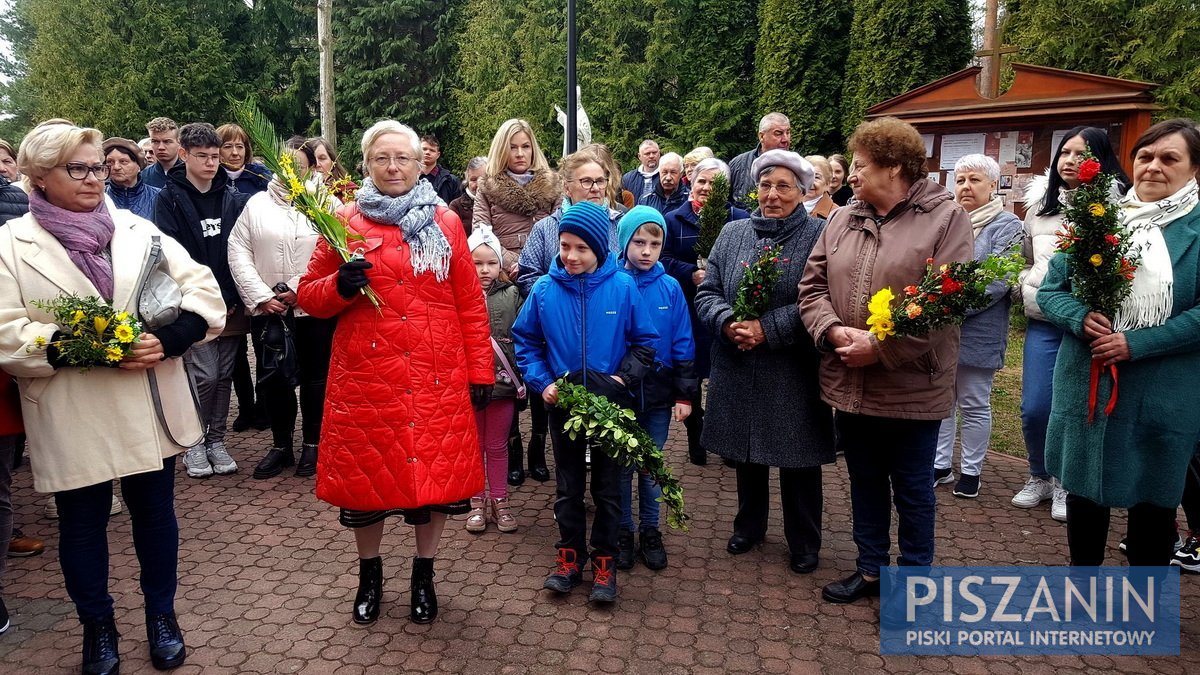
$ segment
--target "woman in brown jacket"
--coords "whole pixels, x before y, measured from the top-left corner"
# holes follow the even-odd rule
[[[860,123],[849,143],[854,159],[849,180],[859,201],[835,212],[810,255],[800,287],[799,306],[802,321],[823,354],[820,372],[822,398],[836,409],[837,447],[844,453],[850,478],[854,539],[859,551],[856,573],[823,589],[826,601],[844,603],[878,593],[880,570],[890,564],[891,500],[894,493],[899,522],[900,565],[930,566],[933,562],[936,499],[933,490],[933,463],[940,421],[951,414],[959,338],[958,327],[946,327],[918,337],[897,337],[879,342],[866,328],[868,298],[883,286],[898,289],[920,281],[929,258],[935,265],[972,258],[972,235],[969,217],[944,188],[925,179],[925,146],[915,128],[893,117]]]
[[[520,119],[509,119],[500,126],[492,141],[488,156],[485,176],[480,180],[473,211],[473,226],[477,224],[489,225],[505,249],[504,267],[514,279],[517,274],[517,260],[534,224],[555,210],[562,198],[562,190],[557,173],[550,169],[529,123]]]

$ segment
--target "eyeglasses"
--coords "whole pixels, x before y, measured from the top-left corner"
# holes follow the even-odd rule
[[[217,164],[220,160],[220,154],[213,154],[190,152],[188,156],[197,160],[203,164]]]
[[[581,186],[586,189],[592,189],[595,187],[603,188],[607,185],[608,179],[604,177],[595,179],[589,178],[583,178],[574,180]]]
[[[371,160],[373,165],[379,169],[385,169],[389,168],[394,164],[400,168],[406,168],[412,165],[416,160],[413,158],[402,156],[391,157],[387,156],[377,156]]]
[[[797,187],[786,183],[774,184],[764,182],[758,184],[758,193],[760,198],[764,197],[769,194],[772,190],[781,197],[785,197],[793,192]]]
[[[110,174],[110,167],[106,164],[99,164],[89,165],[81,163],[70,163],[63,165],[58,165],[58,168],[65,168],[71,179],[82,181],[86,179],[89,173],[93,174],[100,181],[106,180]]]

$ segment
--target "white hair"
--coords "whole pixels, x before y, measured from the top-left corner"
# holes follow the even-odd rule
[[[689,179],[694,181],[696,176],[703,172],[715,169],[727,178],[729,177],[729,169],[727,164],[723,161],[717,158],[708,158],[699,162],[693,170]]]
[[[957,159],[954,170],[956,174],[962,174],[968,172],[973,171],[986,175],[990,181],[998,182],[1000,178],[1000,168],[996,160],[986,155],[980,154],[969,154]]]
[[[659,162],[660,169],[668,162],[676,162],[682,172],[683,162],[683,158],[678,154],[674,152],[669,152],[662,155]]]
[[[786,125],[790,126],[790,119],[785,115],[778,112],[771,112],[761,118],[758,129],[760,134],[775,126]]]
[[[487,164],[488,158],[484,156],[476,156],[471,159],[466,166],[466,171],[470,171],[480,169],[485,169]]]
[[[152,140],[149,137],[141,139],[137,144],[143,150],[152,148]]]
[[[660,148],[658,144],[655,140],[651,139],[645,139],[639,146],[639,152],[640,152],[648,147],[653,146],[656,148]]]
[[[398,134],[408,137],[415,157],[419,158],[421,154],[421,143],[420,138],[413,129],[392,119],[385,119],[377,122],[364,132],[361,143],[362,156],[365,162],[368,157],[370,149],[382,136],[389,134]]]

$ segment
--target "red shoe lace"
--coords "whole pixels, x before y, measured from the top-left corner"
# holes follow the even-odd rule
[[[575,552],[569,549],[559,549],[557,561],[558,566],[555,575],[568,576],[578,573],[578,565],[575,559]]]
[[[593,558],[594,572],[594,584],[599,585],[608,585],[612,576],[612,558],[609,556],[597,557]]]

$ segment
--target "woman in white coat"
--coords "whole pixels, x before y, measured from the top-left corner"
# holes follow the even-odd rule
[[[287,188],[275,177],[265,190],[250,198],[232,230],[228,244],[229,266],[240,296],[251,315],[251,331],[260,337],[277,316],[289,328],[294,342],[300,391],[299,410],[303,413],[301,453],[298,464],[294,456],[292,439],[298,411],[295,384],[280,374],[264,371],[264,350],[272,347],[260,339],[255,339],[260,377],[259,393],[271,421],[273,444],[252,474],[257,479],[272,478],[294,464],[296,477],[309,477],[315,475],[329,361],[336,319],[320,319],[309,316],[297,306],[296,289],[320,237],[309,221],[289,204]],[[340,208],[341,202],[330,196],[332,209]]]
[[[67,590],[84,628],[83,671],[106,674],[119,671],[118,639],[109,587],[107,528],[113,480],[119,478],[132,521],[132,533],[141,568],[140,582],[145,600],[146,625],[153,665],[162,670],[180,665],[187,654],[174,612],[178,550],[178,527],[174,511],[175,457],[204,434],[180,356],[194,344],[217,337],[224,325],[225,309],[217,283],[208,268],[193,261],[181,246],[149,222],[125,210],[111,210],[104,200],[104,181],[109,171],[101,156],[101,132],[57,122],[37,127],[25,137],[18,154],[18,167],[31,180],[30,213],[0,228],[0,366],[18,380],[35,490],[53,493],[59,514],[60,561]],[[83,372],[66,364],[54,347],[40,348],[59,331],[51,314],[33,305],[66,294],[103,297],[119,310],[136,310],[142,273],[155,237],[161,237],[163,259],[160,268],[178,284],[182,298],[178,320],[137,338],[130,355],[113,368],[96,368]],[[155,376],[161,406],[153,399],[150,372]]]

